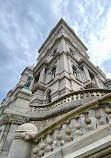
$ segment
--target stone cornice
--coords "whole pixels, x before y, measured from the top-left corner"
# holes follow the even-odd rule
[[[89,68],[94,71],[92,72],[95,73],[97,75],[99,74],[97,73],[101,74],[101,75],[106,81],[106,77],[105,79],[102,73],[100,73],[100,71],[98,71],[96,67],[92,64],[92,62],[84,58],[83,60],[82,58],[79,62],[81,68],[84,64],[88,66],[88,68]]]
[[[47,60],[42,60],[42,61],[38,63],[35,67],[33,72],[35,77],[36,75],[36,72],[39,72],[37,74],[39,74],[41,69],[44,67],[47,67],[48,65],[48,64]]]
[[[37,89],[43,90],[43,92],[46,88],[46,85],[41,83],[39,83],[32,89],[32,93],[36,92]]]
[[[58,73],[55,77],[55,78],[50,81],[46,84],[42,83],[38,83],[32,90],[32,94],[33,93],[38,89],[43,90],[43,91],[47,89],[47,87],[49,87],[54,84],[54,83],[63,79],[63,78],[67,78],[68,80],[72,80],[71,79],[77,83],[75,84],[78,84],[84,87],[85,87],[83,83],[83,82],[76,78],[75,79],[70,76],[71,77],[69,77],[65,75],[63,77],[59,78],[58,76],[62,74],[63,73],[67,73],[69,76],[68,72],[64,71],[62,73]]]
[[[79,41],[80,44],[81,42],[81,44],[87,52],[87,48],[86,47],[82,42],[77,36],[71,27],[69,27],[67,23],[62,19],[60,19],[60,20],[50,33],[49,35],[43,44],[38,51],[39,53],[41,51],[46,44],[50,39],[51,37],[61,25],[65,26],[69,31],[72,35],[73,33],[73,36],[77,39],[75,40]]]
[[[24,72],[28,70],[28,71],[33,72],[33,70],[32,70],[28,67],[27,66],[21,74],[22,76]]]
[[[72,40],[66,37],[65,40],[78,52],[84,59],[85,57],[81,52],[80,50],[81,48],[80,49],[74,45],[71,41]],[[84,51],[85,55],[87,55],[88,59],[89,57]]]
[[[22,98],[26,100],[29,100],[29,102],[32,96],[32,94],[30,93],[25,92],[30,90],[23,89],[26,91],[20,90],[20,92],[19,90],[15,96],[14,102],[17,98]]]
[[[61,55],[60,54],[59,52],[48,62],[45,60],[44,60],[38,64],[36,66],[34,69],[34,77],[36,74],[36,72],[38,72],[38,74],[43,67],[47,67],[55,60],[56,60],[57,57]]]

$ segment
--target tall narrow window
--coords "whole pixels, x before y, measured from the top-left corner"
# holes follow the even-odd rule
[[[95,78],[94,73],[93,75],[90,71],[89,73],[90,77],[92,82],[95,84]]]
[[[74,65],[72,66],[73,74],[76,78],[77,76],[77,69]]]
[[[47,103],[51,103],[51,91],[48,91],[47,94]]]
[[[56,67],[55,65],[52,69],[52,79],[55,77],[56,73]]]
[[[35,77],[34,88],[36,86],[39,80],[40,74],[39,74]]]
[[[44,82],[47,83],[47,74],[48,76],[47,71],[47,67],[45,70],[45,78]]]

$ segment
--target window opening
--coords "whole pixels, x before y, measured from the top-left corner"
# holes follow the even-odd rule
[[[51,103],[51,92],[50,90],[47,94],[47,103]]]
[[[77,76],[77,69],[74,65],[72,66],[73,74],[76,78]]]
[[[52,78],[54,78],[56,74],[56,67],[55,65],[52,69]]]

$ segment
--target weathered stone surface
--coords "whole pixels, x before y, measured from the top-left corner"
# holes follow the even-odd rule
[[[28,140],[33,137],[33,135],[37,134],[38,131],[36,126],[35,125],[30,123],[25,123],[27,124],[23,124],[19,126],[15,133],[14,138],[12,143],[11,148],[8,155],[8,158],[16,158],[14,157],[21,158],[30,158],[31,144],[32,143]]]
[[[110,156],[109,152],[111,144],[110,134],[111,128],[111,105],[110,101],[111,97],[111,82],[106,77],[104,73],[97,67],[96,67],[90,62],[88,54],[86,53],[87,49],[85,45],[80,40],[72,29],[67,25],[62,18],[51,32],[48,37],[39,50],[39,54],[36,66],[32,65],[25,68],[18,83],[14,89],[10,90],[6,97],[3,101],[0,110],[0,158],[35,158],[39,157],[48,158],[72,158],[76,157],[81,158],[86,157],[93,158],[104,157]],[[33,80],[26,84],[28,77],[33,75]],[[69,144],[63,144],[66,139]],[[27,84],[27,89],[23,88]]]

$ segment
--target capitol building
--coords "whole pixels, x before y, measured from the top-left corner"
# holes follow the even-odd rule
[[[0,108],[0,158],[111,158],[111,80],[107,78],[103,71],[97,66],[97,67],[90,61],[90,57],[87,53],[87,48],[81,40],[77,36],[71,27],[62,19],[60,20],[54,28],[53,28],[47,38],[38,51],[39,53],[36,66],[32,65],[25,68],[21,74],[21,78],[15,87],[9,91],[6,97],[2,102]]]

